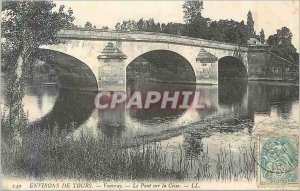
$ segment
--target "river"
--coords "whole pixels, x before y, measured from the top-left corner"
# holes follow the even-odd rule
[[[94,104],[95,92],[89,92],[61,89],[54,85],[48,85],[28,86],[23,101],[24,109],[28,116],[30,124],[44,128],[58,127],[67,131],[70,136],[80,136],[82,132],[87,135],[100,138],[104,136],[120,140],[146,139],[152,142],[159,142],[170,153],[177,153],[183,150],[187,156],[196,157],[207,150],[210,159],[217,160],[218,154],[225,146],[238,156],[243,148],[249,148],[254,137],[258,134],[265,131],[275,131],[280,134],[297,134],[299,121],[299,96],[298,85],[281,84],[272,82],[236,81],[223,81],[216,85],[179,85],[161,84],[153,82],[137,82],[127,89],[130,91],[137,90],[141,91],[149,89],[172,90],[193,90],[200,91],[206,107],[200,110],[190,109],[165,109],[155,108],[148,110],[117,110],[99,111],[95,109]]]

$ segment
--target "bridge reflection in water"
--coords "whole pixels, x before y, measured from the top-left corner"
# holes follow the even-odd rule
[[[107,123],[114,120],[119,121],[120,116],[118,112],[113,112],[108,116],[95,110],[94,105],[95,92],[86,92],[80,91],[59,89],[55,87],[31,87],[27,88],[27,93],[24,99],[24,107],[28,112],[32,127],[45,128],[53,130],[56,126],[60,131],[66,131],[70,135],[78,136],[82,132],[90,136],[95,136],[100,139],[104,137],[108,137],[113,140],[126,140],[128,144],[134,145],[140,140],[158,141],[164,146],[169,146],[168,152],[172,152],[172,149],[183,149],[187,157],[197,157],[206,152],[209,147],[209,155],[213,160],[217,152],[223,147],[231,146],[233,152],[239,154],[239,148],[245,147],[249,147],[251,138],[254,132],[252,127],[258,123],[258,118],[266,118],[270,117],[285,120],[291,118],[299,122],[298,113],[299,113],[298,86],[272,84],[268,83],[249,82],[238,80],[230,80],[220,81],[219,86],[164,84],[153,82],[137,80],[128,84],[128,89],[133,91],[138,90],[160,89],[173,91],[176,90],[193,90],[200,91],[207,105],[206,109],[196,110],[192,109],[182,110],[164,110],[157,108],[150,110],[130,110],[124,113],[124,124],[112,123]]]
[[[255,117],[262,115],[270,115],[275,109],[277,113],[277,118],[287,118],[297,115],[293,105],[298,105],[298,86],[280,85],[276,84],[252,82],[243,79],[246,75],[246,69],[239,59],[232,57],[221,58],[218,63],[219,73],[219,85],[195,85],[195,73],[189,62],[176,53],[164,50],[158,50],[145,53],[133,60],[127,67],[126,76],[127,92],[130,96],[134,91],[146,92],[152,90],[161,92],[166,91],[199,91],[203,102],[207,106],[203,109],[163,109],[156,107],[147,110],[135,109],[124,110],[124,108],[99,112],[94,106],[95,91],[87,91],[69,90],[61,88],[45,87],[28,88],[28,93],[25,97],[24,105],[28,110],[29,117],[32,122],[28,128],[55,129],[62,130],[75,135],[81,132],[92,133],[91,136],[107,136],[115,139],[134,140],[131,138],[154,141],[172,140],[179,136],[181,140],[175,140],[176,143],[184,143],[184,148],[188,155],[193,156],[202,152],[206,148],[203,148],[204,142],[221,133],[232,135],[239,132],[245,144],[249,144],[249,138],[252,134],[252,130],[255,123]],[[51,57],[51,62],[57,71],[61,72],[61,78],[71,80],[72,76],[67,76],[68,73],[63,70],[68,68],[62,61],[58,55],[56,60]],[[73,60],[83,69],[87,67],[78,60]],[[90,89],[95,89],[96,81],[89,85]],[[32,107],[36,101],[38,107],[31,109],[27,106]],[[59,93],[48,94],[54,89]],[[229,138],[223,144],[234,141]],[[46,106],[48,112],[43,111]],[[27,97],[32,97],[29,102]]]
[[[139,137],[157,141],[168,139],[184,134],[188,138],[187,143],[191,144],[200,145],[199,141],[193,142],[198,139],[202,139],[218,132],[220,133],[225,132],[229,134],[242,131],[248,132],[246,136],[251,136],[252,129],[255,117],[262,115],[269,116],[275,109],[279,118],[287,118],[295,116],[298,111],[294,109],[298,102],[298,86],[273,85],[268,83],[244,82],[223,81],[218,86],[191,86],[160,84],[152,82],[136,82],[135,86],[137,90],[141,90],[149,88],[158,87],[171,90],[182,89],[184,87],[189,90],[193,88],[201,92],[210,107],[200,110],[186,109],[188,110],[163,110],[158,108],[146,111],[142,110],[129,110],[124,117],[125,122],[124,125],[107,125],[101,114],[94,110],[94,94],[90,92],[79,92],[60,89],[55,102],[50,100],[56,97],[55,93],[51,94],[54,88],[47,87],[29,88],[24,102],[25,110],[27,107],[30,120],[33,121],[31,125],[50,129],[56,126],[69,132],[84,131],[92,131],[118,139],[121,137],[126,138]],[[49,112],[39,120],[36,120],[42,111],[46,106]],[[27,106],[36,104],[39,106],[31,111]],[[28,97],[31,97],[30,102],[28,102]],[[41,91],[32,91],[38,89]],[[120,117],[116,114],[116,118]]]

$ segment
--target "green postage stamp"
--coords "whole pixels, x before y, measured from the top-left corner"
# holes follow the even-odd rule
[[[272,186],[276,187],[295,186],[298,184],[299,180],[298,175],[299,170],[298,147],[299,143],[297,139],[286,137],[261,137],[258,142],[257,163],[257,171],[258,175],[257,178],[257,182],[259,186]]]

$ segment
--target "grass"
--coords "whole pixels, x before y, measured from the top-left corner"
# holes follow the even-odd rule
[[[164,147],[158,143],[151,143],[146,140],[140,142],[134,147],[128,147],[126,141],[115,140],[105,137],[97,138],[82,134],[78,137],[67,136],[64,132],[33,131],[30,135],[25,136],[21,139],[2,144],[2,171],[4,175],[43,179],[50,178],[61,178],[87,180],[172,180],[212,180],[235,181],[243,179],[252,180],[255,176],[255,164],[251,154],[250,150],[241,151],[238,158],[234,157],[230,148],[225,149],[221,149],[217,155],[217,160],[210,159],[208,155],[208,147],[201,155],[193,157],[187,156],[182,148],[177,152],[170,152],[168,146]]]

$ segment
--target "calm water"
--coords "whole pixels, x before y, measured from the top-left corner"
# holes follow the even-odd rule
[[[181,110],[163,110],[156,108],[147,111],[139,110],[132,110],[124,112],[116,110],[112,111],[100,112],[94,109],[94,99],[95,93],[91,92],[82,92],[59,89],[54,86],[35,86],[27,87],[26,94],[23,100],[25,112],[27,112],[31,125],[39,126],[42,128],[50,128],[57,126],[62,129],[66,129],[71,135],[78,135],[82,132],[92,136],[104,135],[117,139],[146,138],[152,141],[159,141],[163,145],[167,145],[170,151],[175,151],[183,147],[186,153],[190,155],[197,155],[205,149],[209,148],[211,156],[222,147],[229,145],[233,151],[238,152],[240,148],[249,147],[252,137],[258,132],[268,130],[282,132],[283,134],[289,132],[296,134],[298,129],[296,128],[299,123],[299,115],[298,86],[294,85],[285,85],[263,82],[220,82],[218,86],[190,86],[178,85],[158,84],[150,83],[135,83],[128,87],[128,91],[152,89],[185,90],[195,90],[200,91],[207,108],[200,110],[191,109]],[[283,126],[279,124],[293,124]]]

